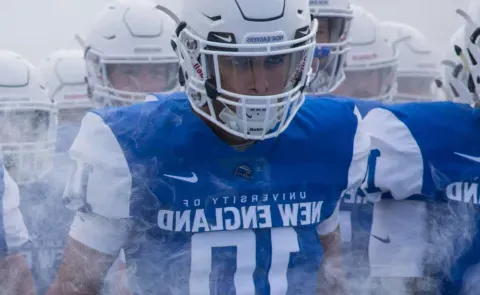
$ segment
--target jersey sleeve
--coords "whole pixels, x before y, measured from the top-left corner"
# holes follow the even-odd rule
[[[1,219],[3,233],[0,233],[2,237],[1,244],[2,255],[7,255],[17,251],[30,240],[27,228],[24,221],[23,216],[19,208],[20,203],[19,188],[15,182],[3,166],[3,177],[3,193],[1,201],[3,209],[3,213]]]
[[[351,162],[348,171],[348,181],[346,189],[342,193],[342,197],[346,194],[356,194],[357,191],[365,178],[370,150],[370,138],[366,130],[365,124],[361,118],[360,113],[356,107],[354,111],[357,121],[357,126],[354,137],[353,144],[353,150]],[[335,230],[339,224],[339,211],[340,201],[339,199],[337,205],[331,216],[318,225],[317,232],[320,235],[325,235]]]
[[[94,113],[87,113],[82,122],[80,130],[69,152],[71,158],[74,162],[64,193],[64,202],[68,209],[78,211],[70,230],[70,236],[76,240],[98,251],[113,255],[117,254],[126,241],[133,224],[129,214],[132,180],[128,164],[119,143],[109,126],[106,125],[101,117]]]
[[[424,173],[424,163],[420,147],[406,124],[391,111],[384,108],[377,108],[370,111],[364,118],[364,122],[371,139],[371,149],[368,162],[368,169],[367,176],[362,186],[362,192],[365,193],[369,200],[374,202],[379,200],[383,193],[390,193],[394,199],[400,200],[421,193],[422,189]]]

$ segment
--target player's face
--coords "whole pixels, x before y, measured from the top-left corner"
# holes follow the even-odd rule
[[[330,37],[329,22],[327,18],[317,18],[318,22],[318,30],[316,36],[316,42],[319,43],[327,43],[330,41]],[[327,63],[328,59],[320,56],[316,56],[313,60],[312,64],[312,68],[316,71],[320,68],[324,68],[326,63]]]
[[[175,79],[178,72],[178,68],[177,64],[171,63],[151,63],[149,64],[107,64],[106,66],[110,87],[121,91],[154,93],[168,91],[171,84]]]
[[[328,18],[317,18],[318,22],[318,28],[316,36],[316,42],[319,43],[326,43],[330,41],[330,30]]]
[[[365,99],[377,97],[385,94],[383,89],[389,88],[385,85],[390,85],[393,78],[392,71],[391,69],[377,69],[373,70],[349,71],[345,71],[346,78],[342,84],[338,88],[335,92],[336,95],[357,98],[363,98]]]
[[[290,54],[280,54],[280,55],[253,57],[243,56],[219,56],[219,65],[222,87],[223,89],[237,94],[258,96],[275,95],[284,92],[288,80],[292,62]]]

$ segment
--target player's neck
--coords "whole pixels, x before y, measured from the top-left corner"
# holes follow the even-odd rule
[[[245,139],[231,134],[207,120],[193,110],[191,111],[193,111],[203,120],[220,139],[229,145],[240,151],[243,151],[252,146],[255,141],[253,140]]]
[[[238,137],[231,134],[210,122],[206,121],[209,126],[216,135],[222,140],[231,146],[241,151],[242,151],[250,147],[255,141]]]

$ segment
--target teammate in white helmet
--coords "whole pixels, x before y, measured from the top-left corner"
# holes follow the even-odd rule
[[[43,212],[35,210],[35,205],[44,201],[45,195],[41,192],[37,192],[31,203],[29,198],[24,198],[24,188],[42,179],[52,167],[52,159],[54,154],[57,122],[57,114],[56,105],[49,99],[46,86],[39,72],[34,68],[32,64],[14,52],[1,50],[0,55],[0,111],[0,146],[4,160],[1,167],[6,167],[7,171],[2,170],[0,183],[2,187],[1,192],[3,213],[1,219],[2,229],[1,242],[3,255],[6,260],[2,260],[2,270],[7,269],[2,276],[1,287],[10,282],[20,283],[17,290],[1,289],[0,294],[23,294],[19,290],[23,290],[27,295],[35,293],[29,270],[23,268],[23,255],[15,256],[16,251],[22,251],[31,266],[35,269],[39,267],[35,259],[37,253],[35,231],[37,227],[43,227],[50,216],[46,216]],[[12,179],[9,174],[22,185],[22,200],[19,199],[19,189]],[[21,248],[29,239],[27,228],[32,235],[32,242]],[[32,212],[43,217],[37,219],[33,216]],[[22,284],[29,285],[27,289],[22,289]],[[8,267],[9,260],[12,265],[13,269]],[[6,256],[13,254],[10,258]],[[15,272],[16,267],[19,272]]]
[[[380,100],[382,101],[391,100],[396,90],[396,74],[398,66],[398,52],[395,48],[401,40],[389,40],[385,32],[381,29],[380,22],[377,18],[363,8],[358,6],[354,6],[354,10],[353,19],[350,31],[350,49],[347,54],[345,70],[346,78],[334,92],[337,95],[372,100]]]
[[[170,40],[175,28],[173,21],[155,9],[154,1],[144,0],[133,4],[129,0],[123,1],[119,0],[111,2],[100,12],[85,38],[81,43],[84,46],[89,94],[95,107],[123,105],[127,105],[144,101],[146,94],[158,94],[177,91],[179,87],[178,76],[178,59],[171,47]]]
[[[76,135],[81,120],[88,110],[92,108],[92,103],[87,94],[86,71],[83,51],[79,49],[61,49],[53,52],[44,60],[37,67],[42,74],[45,80],[49,90],[50,99],[56,102],[58,106],[59,116],[58,136],[57,145],[57,153],[66,153],[70,147]]]
[[[417,101],[434,101],[439,99],[436,85],[434,80],[440,77],[439,60],[424,35],[416,29],[406,24],[397,22],[384,22],[380,25],[387,30],[387,34],[391,42],[404,38],[409,38],[398,44],[397,49],[399,53],[399,63],[397,73],[397,90],[394,96],[394,103]]]
[[[61,204],[61,198],[66,181],[68,177],[68,172],[73,164],[67,153],[79,129],[81,119],[91,107],[92,103],[87,94],[87,89],[85,63],[82,50],[72,49],[60,49],[53,52],[40,62],[37,68],[42,75],[48,88],[48,98],[58,104],[59,122],[57,130],[57,138],[56,151],[54,159],[54,167],[47,177],[48,181],[32,184],[24,188],[22,198],[28,200],[29,207],[29,218],[31,224],[35,225],[42,216],[36,212],[42,212],[48,222],[43,222],[43,226],[32,229],[34,237],[43,237],[34,241],[35,249],[34,261],[35,265],[34,274],[39,293],[44,293],[52,281],[59,266],[69,228],[65,225],[71,223],[74,215]],[[46,191],[47,197],[41,202],[37,201],[37,193]]]
[[[353,13],[349,0],[329,1],[310,0],[310,11],[313,17],[317,19],[319,28],[317,32],[316,39],[317,44],[314,55],[312,70],[313,72],[308,91],[315,95],[321,95],[328,94],[334,91],[345,78],[344,67],[346,54],[349,49],[348,40],[348,35]]]
[[[445,100],[453,101],[455,102],[471,104],[473,97],[473,93],[469,90],[468,83],[469,73],[465,68],[466,63],[457,55],[456,51],[462,50],[464,48],[465,40],[465,26],[463,25],[452,35],[445,58],[441,63],[442,72],[442,77],[436,81],[438,87],[442,90]]]
[[[95,110],[86,115],[70,153],[77,164],[66,189],[65,200],[70,208],[77,210],[61,269],[48,295],[67,294],[97,294],[106,272],[121,248],[125,248],[126,262],[133,268],[133,294],[296,294],[344,294],[344,280],[335,272],[324,273],[329,264],[339,263],[341,253],[338,224],[338,207],[340,199],[346,192],[356,191],[366,172],[369,137],[363,131],[358,112],[352,103],[304,96],[316,44],[317,20],[311,18],[308,0],[265,0],[260,3],[242,0],[186,0],[181,14],[177,16],[160,7],[176,20],[177,26],[172,42],[184,74],[186,92],[173,94],[165,99],[126,107]]]
[[[460,10],[456,11],[465,19],[464,32],[464,47],[460,50],[456,50],[457,54],[463,62],[466,71],[469,75],[467,82],[467,86],[472,95],[473,103],[478,106],[480,103],[480,29],[480,4],[476,1],[472,1],[466,13]]]

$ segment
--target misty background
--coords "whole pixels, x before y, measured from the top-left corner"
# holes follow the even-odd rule
[[[35,64],[45,57],[51,52],[60,48],[66,48],[79,47],[73,36],[75,33],[84,34],[100,9],[109,1],[106,0],[0,0],[0,48],[12,50],[17,52]],[[401,21],[416,27],[430,39],[441,58],[447,50],[450,38],[455,31],[462,23],[462,18],[455,13],[456,8],[466,9],[470,0],[352,0],[356,4],[362,5],[373,13],[381,20]],[[157,0],[176,4],[181,0]]]

